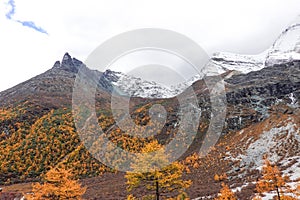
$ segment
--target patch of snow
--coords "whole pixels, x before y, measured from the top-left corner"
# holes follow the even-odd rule
[[[201,79],[208,74],[213,75],[207,68],[207,74],[198,74],[193,77],[185,82],[180,83],[177,85],[169,87],[152,81],[143,80],[143,79],[135,77],[119,72],[112,71],[107,69],[103,74],[104,78],[108,80],[114,87],[115,92],[122,95],[127,96],[135,97],[152,98],[171,98],[176,96],[181,93],[189,87],[196,81]]]
[[[285,63],[297,60],[300,60],[300,53],[294,52],[287,52],[283,53],[281,52],[277,52],[269,55],[266,61],[266,65],[269,66],[271,66],[277,64]]]
[[[264,66],[264,62],[267,54],[267,52],[263,52],[262,54],[256,55],[242,55],[230,53],[217,53],[213,55],[212,59],[211,59],[213,64],[214,64],[219,68],[219,72],[225,72],[229,70],[233,70],[238,71],[242,73],[248,73],[252,71],[256,71],[260,70],[265,67]]]
[[[272,192],[267,192],[263,193],[263,197],[260,198],[263,200],[272,200],[276,195],[277,197],[277,193],[274,191],[270,191]],[[294,194],[290,193],[285,193],[284,195],[296,198],[296,196]],[[260,195],[256,194],[256,198],[257,197]]]
[[[296,22],[290,26],[284,31],[281,34],[278,38],[274,43],[268,54],[265,62],[267,66],[268,66],[280,63],[288,62],[294,60],[300,60],[300,23]]]
[[[289,98],[291,101],[291,103],[289,105],[290,107],[295,108],[299,107],[298,102],[293,93],[292,92],[289,96]]]
[[[248,186],[250,183],[247,183],[243,185],[242,186],[231,189],[234,193],[239,192],[244,188]],[[252,182],[252,184],[256,184],[256,182]]]
[[[300,155],[298,156],[287,158],[285,159],[280,162],[283,166],[289,166],[287,169],[283,171],[283,174],[289,176],[291,181],[295,181],[299,179],[300,179]],[[294,162],[293,164],[290,162]],[[292,165],[290,166],[288,165]]]
[[[234,157],[229,151],[225,153],[226,157],[225,156],[224,160],[236,161],[240,161],[240,158],[236,157]]]
[[[269,200],[274,199],[272,198],[276,195],[275,192],[270,192],[268,193],[263,193],[264,195],[264,197],[262,197],[262,200]]]
[[[153,81],[149,81],[143,80],[140,78],[135,77],[124,74],[125,73],[110,71],[112,70],[108,70],[103,73],[104,77],[112,83],[116,92],[122,95],[130,96],[134,97],[155,98],[168,98],[176,96],[178,93],[183,91],[176,91],[172,90],[168,87],[160,84]]]
[[[199,197],[192,199],[193,200],[199,200],[210,199],[214,198],[210,195],[206,196]]]
[[[291,103],[292,105],[296,104],[297,100],[294,96],[294,95],[292,92],[289,96],[290,100],[291,98]]]
[[[279,161],[282,157],[277,154],[277,151],[280,151],[285,145],[289,144],[292,140],[296,140],[296,142],[300,144],[300,136],[299,134],[300,130],[291,120],[286,126],[279,127],[275,127],[268,131],[263,132],[259,139],[249,145],[247,151],[246,149],[245,155],[240,155],[241,160],[241,164],[256,169],[263,165],[263,156],[267,154],[269,160],[274,163]]]
[[[281,34],[278,38],[273,45],[271,53],[272,52],[289,52],[293,51],[298,50],[300,38],[300,25],[299,23],[295,23],[290,26],[284,31]]]

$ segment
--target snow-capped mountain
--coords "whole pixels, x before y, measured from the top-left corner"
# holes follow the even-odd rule
[[[299,19],[285,30],[280,35],[270,48],[258,55],[245,55],[223,52],[214,53],[213,55],[208,63],[201,72],[184,82],[168,87],[152,81],[148,81],[118,72],[108,71],[104,72],[104,76],[109,80],[118,92],[118,93],[135,97],[154,98],[171,98],[181,93],[195,82],[201,79],[205,76],[219,75],[232,70],[238,73],[246,74],[253,71],[258,71],[266,67],[276,64],[285,63],[294,60],[300,60],[300,16]]]
[[[267,67],[275,64],[287,62],[293,60],[300,60],[300,19],[295,23],[290,26],[284,31],[282,33],[275,42],[268,53],[265,63]]]
[[[234,75],[237,73],[246,74],[254,71],[258,71],[266,67],[276,64],[285,63],[291,60],[300,60],[300,18],[294,23],[281,33],[281,34],[271,47],[262,53],[257,55],[245,55],[221,52],[213,54],[213,55],[207,64],[198,75],[197,74],[186,81],[172,86],[168,86],[157,83],[153,81],[148,81],[119,72],[108,70],[102,73],[97,71],[97,74],[103,76],[99,83],[103,88],[110,92],[113,90],[119,94],[133,97],[154,98],[169,98],[174,97],[181,93],[198,80],[202,79],[206,76],[211,76],[218,75],[230,71],[235,71]],[[75,73],[83,63],[75,58],[71,58],[70,54],[65,54],[61,63],[57,61],[52,69],[58,69],[58,68]]]
[[[229,70],[233,70],[238,71],[242,73],[248,73],[252,71],[256,71],[260,70],[264,67],[264,63],[267,53],[268,52],[264,52],[260,54],[256,55],[244,55],[229,53],[219,52],[221,53],[215,53],[211,58],[211,62],[214,66],[217,70],[218,69],[219,73],[223,73]]]
[[[177,95],[177,92],[183,92],[181,91],[176,91],[166,86],[164,86],[160,84],[153,81],[142,80],[141,78],[134,77],[120,72],[110,71],[112,70],[107,70],[103,73],[103,77],[110,81],[111,83],[114,87],[115,92],[122,95],[128,95],[134,97],[155,98],[167,98],[172,97]]]
[[[222,73],[228,70],[233,70],[238,71],[242,73],[248,73],[252,71],[257,71],[267,66],[271,66],[275,64],[285,63],[294,60],[300,60],[300,15],[297,20],[282,32],[280,35],[270,48],[260,54],[256,55],[244,55],[229,53],[216,53],[212,56],[211,61],[215,66],[218,70],[218,71]]]
[[[256,71],[260,70],[264,67],[264,63],[267,53],[267,52],[261,53],[263,54],[253,56],[249,55],[241,55],[230,53],[217,53],[213,55],[208,64],[204,67],[200,73],[193,76],[189,79],[176,85],[168,86],[162,85],[153,81],[149,81],[136,77],[125,74],[121,72],[117,72],[109,70],[107,70],[103,73],[103,77],[110,82],[114,87],[115,92],[122,95],[126,95],[134,97],[153,98],[169,98],[174,97],[181,93],[189,87],[196,81],[201,79],[206,76],[210,76],[219,75],[226,72],[233,70],[244,74],[248,73],[252,71]]]
[[[260,178],[263,158],[267,155],[272,164],[277,165],[283,174],[290,176],[291,180],[286,182],[293,189],[300,177],[299,167],[300,163],[300,107],[300,61],[293,57],[293,62],[287,62],[278,57],[287,54],[298,55],[298,39],[293,40],[285,49],[279,45],[290,41],[291,37],[284,35],[295,29],[293,27],[283,33],[271,48],[264,54],[256,56],[251,56],[222,53],[215,54],[203,71],[185,82],[175,86],[167,87],[156,83],[109,70],[102,72],[90,69],[81,62],[66,53],[61,61],[57,61],[51,69],[16,86],[0,93],[0,164],[5,164],[0,169],[0,184],[9,184],[5,192],[10,188],[14,191],[15,186],[10,184],[42,180],[43,176],[52,165],[60,164],[73,167],[75,173],[88,188],[86,196],[96,200],[100,195],[102,199],[126,199],[126,183],[122,174],[103,171],[103,165],[97,161],[82,143],[75,130],[79,130],[73,121],[77,110],[74,106],[74,86],[78,74],[91,75],[90,80],[79,80],[98,85],[94,95],[95,99],[94,103],[97,121],[108,137],[112,137],[116,141],[125,141],[123,136],[140,131],[136,129],[122,129],[111,114],[111,99],[113,90],[119,93],[139,97],[150,97],[147,99],[133,98],[130,104],[129,114],[134,123],[143,127],[151,123],[151,107],[157,104],[164,105],[167,115],[164,127],[160,130],[153,129],[153,133],[157,133],[155,137],[164,144],[177,135],[181,125],[186,133],[191,133],[190,128],[197,127],[196,137],[187,151],[198,153],[205,141],[202,136],[207,137],[207,132],[215,115],[215,110],[212,106],[204,81],[196,81],[204,77],[234,70],[222,75],[225,79],[226,105],[217,108],[226,109],[225,122],[211,125],[223,126],[219,141],[207,155],[203,155],[198,162],[189,162],[198,165],[194,167],[187,166],[190,172],[184,175],[193,182],[189,189],[191,199],[214,199],[218,194],[221,183],[220,177],[216,180],[213,176],[226,176],[226,182],[241,200],[251,199],[257,191],[254,186]],[[193,84],[198,101],[198,105],[188,104],[191,108],[189,114],[200,113],[199,125],[194,127],[192,123],[184,126],[182,115],[186,107],[182,111],[178,109],[179,102],[174,98],[157,100],[152,98],[172,97],[181,92]],[[93,135],[95,126],[89,122],[95,114],[90,112],[85,100],[78,98],[83,104],[78,109],[82,115],[77,115],[87,133],[82,135],[93,143],[100,135]],[[271,55],[274,59],[278,65],[264,65]],[[263,200],[273,199],[274,193],[267,193]],[[188,123],[196,119],[192,115],[188,115]],[[185,97],[188,101],[192,95],[188,93]],[[28,162],[23,162],[28,156],[32,159]],[[88,85],[79,91],[88,90]],[[232,74],[236,74],[238,70],[238,75],[228,77]],[[117,187],[110,188],[116,183]]]
[[[171,98],[176,96],[181,93],[195,82],[203,78],[205,74],[198,74],[192,77],[186,81],[176,85],[168,86],[157,83],[154,81],[150,81],[144,80],[140,78],[128,75],[121,72],[117,72],[109,70],[107,70],[103,73],[103,77],[112,84],[114,92],[121,95],[134,97],[153,98]],[[209,74],[213,75],[212,73]]]

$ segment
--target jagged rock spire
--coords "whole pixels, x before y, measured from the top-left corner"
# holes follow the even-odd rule
[[[56,61],[54,65],[53,64],[53,68],[60,68],[61,66],[61,65],[60,61]]]
[[[56,61],[53,67],[53,69],[58,69],[72,72],[77,73],[79,68],[80,67],[84,64],[83,63],[75,58],[72,58],[68,52],[66,52],[63,57],[62,61]]]
[[[70,56],[68,52],[66,52],[63,57],[62,61],[62,65],[74,65],[72,57]]]

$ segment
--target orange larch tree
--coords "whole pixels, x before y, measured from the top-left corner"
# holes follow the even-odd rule
[[[286,176],[283,176],[277,166],[273,166],[270,162],[270,161],[266,159],[265,164],[262,169],[262,178],[257,182],[256,189],[260,194],[265,192],[276,191],[277,195],[277,199],[280,200],[286,199],[287,197],[283,195],[284,190],[285,191],[289,192],[291,191],[286,183],[287,179],[288,181],[290,179]]]
[[[127,180],[128,190],[130,192],[135,188],[142,187],[149,192],[148,198],[159,200],[162,195],[167,193],[171,193],[175,195],[181,194],[193,183],[189,180],[183,180],[183,175],[184,167],[181,163],[176,161],[172,163],[169,163],[168,156],[165,151],[164,147],[157,142],[158,141],[154,141],[149,143],[142,149],[142,153],[137,156],[134,161],[131,165],[133,172],[127,172],[125,176]],[[153,155],[147,153],[157,151],[157,153]],[[186,194],[185,194],[183,199],[187,199]],[[129,195],[128,199],[132,198],[132,195]],[[155,192],[155,196],[150,194]]]
[[[39,183],[33,184],[33,189],[32,194],[26,195],[25,196],[26,199],[31,200],[49,199],[54,200],[67,199],[71,199],[78,200],[82,199],[82,195],[85,193],[86,189],[79,184],[77,180],[74,180],[74,177],[70,170],[66,170],[61,168],[52,168],[45,176],[45,182],[42,184]]]
[[[230,190],[230,188],[224,183],[222,183],[222,188],[217,198],[214,199],[217,200],[237,200],[237,198],[232,190]]]

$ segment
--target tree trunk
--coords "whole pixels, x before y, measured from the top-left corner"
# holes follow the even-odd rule
[[[159,200],[159,184],[157,179],[156,182],[156,200]]]
[[[278,200],[281,200],[280,197],[279,189],[277,185],[276,187],[277,195],[278,196]]]

